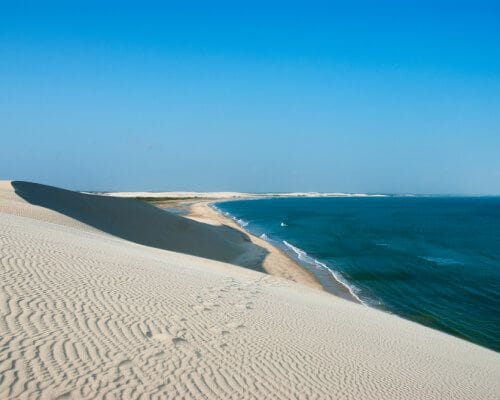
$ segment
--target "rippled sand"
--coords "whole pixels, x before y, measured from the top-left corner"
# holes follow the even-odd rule
[[[35,186],[18,186],[18,195],[9,181],[0,184],[0,398],[189,398],[238,399],[242,398],[449,399],[498,399],[500,395],[500,355],[494,352],[402,319],[340,299],[321,291],[230,264],[181,253],[197,246],[215,259],[213,246],[225,245],[212,237],[218,231],[197,230],[174,219],[160,219],[154,227],[177,243],[168,251],[169,241],[148,243],[152,226],[152,207],[129,200],[108,198],[113,204],[100,202],[100,197]],[[134,237],[129,237],[126,221],[133,221]],[[113,213],[103,213],[102,207],[113,206]]]

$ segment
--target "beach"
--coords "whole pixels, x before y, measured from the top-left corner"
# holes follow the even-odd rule
[[[406,320],[326,293],[310,274],[269,243],[248,233],[207,206],[215,196],[209,194],[189,207],[189,219],[160,209],[133,197],[154,197],[153,193],[105,196],[75,192],[26,182],[0,182],[0,261],[1,271],[0,304],[0,398],[13,399],[177,398],[210,399],[318,398],[355,399],[498,399],[500,395],[500,355],[496,352]]]
[[[194,220],[213,225],[227,226],[236,231],[242,232],[256,247],[249,249],[245,249],[239,256],[234,258],[230,263],[262,271],[274,276],[287,279],[320,290],[325,290],[320,281],[297,260],[265,239],[249,232],[234,219],[217,210],[216,203],[238,200],[252,200],[266,198],[278,198],[301,197],[305,198],[332,197],[365,197],[366,195],[357,194],[351,196],[341,193],[322,194],[316,193],[284,193],[276,194],[272,193],[260,194],[233,192],[116,192],[108,194],[116,197],[135,198],[149,203],[159,208],[182,215]],[[334,294],[347,300],[360,303],[359,299],[341,282],[332,276],[329,282],[329,291]]]
[[[288,254],[314,275],[328,292],[337,294],[339,290],[331,284],[340,281],[362,304],[385,311],[500,352],[500,338],[497,328],[500,324],[498,291],[500,287],[500,274],[498,268],[500,257],[499,239],[500,235],[500,197],[416,196],[412,197],[391,195],[386,197],[326,198],[275,198],[229,201],[213,204],[216,210],[228,216],[254,235],[262,237]]]
[[[213,201],[208,202],[204,201],[191,203],[189,209],[188,217],[203,222],[212,224],[227,225],[239,231],[247,233],[252,243],[266,250],[266,255],[262,260],[257,253],[255,262],[262,266],[263,270],[267,273],[274,276],[282,278],[313,288],[323,290],[322,286],[314,277],[314,276],[300,266],[287,255],[263,239],[251,234],[246,231],[231,219],[214,210],[210,205]]]

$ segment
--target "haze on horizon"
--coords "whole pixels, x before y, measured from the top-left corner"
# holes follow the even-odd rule
[[[459,2],[352,2],[252,2],[244,5],[231,2],[65,2],[28,2],[1,3],[0,8],[0,128],[1,136],[0,179],[27,180],[81,190],[104,190],[295,191],[413,193],[500,194],[500,3],[493,1]]]

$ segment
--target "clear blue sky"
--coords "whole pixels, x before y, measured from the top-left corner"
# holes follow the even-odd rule
[[[500,1],[384,1],[224,2],[24,1],[0,2],[0,179],[21,179],[85,190],[160,190],[323,191],[443,193],[500,193]]]

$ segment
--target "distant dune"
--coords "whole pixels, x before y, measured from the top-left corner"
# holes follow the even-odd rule
[[[382,194],[348,193],[332,192],[279,192],[257,193],[231,192],[195,192],[181,191],[159,192],[146,192],[105,192],[100,194],[109,195],[116,197],[133,198],[139,197],[140,198],[185,198],[228,199],[237,199],[263,197],[384,197],[388,195]]]
[[[0,182],[0,399],[188,398],[201,399],[281,398],[286,399],[496,399],[500,398],[500,354],[385,313],[343,300],[327,293],[255,271],[222,262],[234,262],[246,251],[268,251],[260,248],[241,232],[230,227],[210,225],[173,215],[136,200],[78,193],[26,182]]]
[[[254,197],[257,195],[248,193],[234,192],[195,192],[181,191],[159,192],[146,192],[111,192],[101,193],[104,195],[110,195],[114,197],[134,198],[139,197],[162,198],[162,197],[181,198],[204,198],[209,199],[213,198],[220,199],[230,199],[243,198]]]

